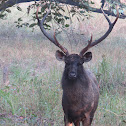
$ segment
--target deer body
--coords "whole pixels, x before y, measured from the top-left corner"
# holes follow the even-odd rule
[[[75,124],[85,120],[85,122],[86,120],[88,125],[91,124],[94,114],[94,113],[96,109],[98,104],[99,94],[99,90],[98,86],[96,82],[97,81],[92,79],[90,82],[91,77],[89,78],[87,71],[83,71],[83,72],[80,78],[77,78],[77,80],[71,81],[69,79],[65,79],[65,81],[63,76],[62,83],[63,93],[62,104],[65,116],[65,122],[67,125],[70,121],[71,124],[72,122],[75,123]],[[87,113],[87,117],[86,115]]]
[[[63,111],[64,109],[64,114],[65,126],[70,126],[73,122],[75,125],[76,126],[80,126],[80,121],[82,121],[84,126],[89,126],[91,123],[93,119],[94,113],[96,110],[98,104],[99,94],[99,90],[97,81],[94,75],[94,74],[89,71],[84,69],[83,64],[84,62],[88,62],[92,57],[91,53],[88,52],[86,55],[88,54],[87,59],[83,57],[83,58],[76,54],[69,55],[67,58],[67,56],[63,56],[63,54],[59,54],[63,52],[58,51],[56,55],[57,59],[60,57],[60,59],[65,61],[65,67],[61,82],[63,91],[62,103]],[[61,58],[62,55],[63,57]]]
[[[119,17],[119,13],[117,9],[117,16],[114,22],[112,23],[104,12],[102,8],[101,9],[102,12],[108,22],[109,26],[109,27],[106,33],[98,39],[92,42],[92,36],[91,34],[91,38],[88,42],[88,45],[80,51],[79,55],[77,54],[69,54],[68,50],[59,43],[55,36],[55,32],[53,37],[46,32],[43,25],[46,18],[49,14],[51,11],[51,5],[49,9],[49,10],[43,18],[42,20],[39,20],[38,13],[39,6],[36,13],[36,17],[38,21],[38,24],[41,30],[46,37],[53,43],[58,47],[62,50],[61,51],[57,50],[56,53],[56,58],[60,61],[64,61],[65,63],[65,67],[61,82],[62,84],[63,93],[62,100],[62,105],[64,113],[64,118],[65,126],[72,126],[72,122],[76,126],[80,126],[81,121],[83,126],[90,126],[92,122],[94,115],[98,105],[99,93],[99,88],[96,78],[93,73],[89,71],[84,69],[83,64],[83,63],[88,62],[92,59],[92,54],[91,52],[87,52],[90,48],[96,45],[102,41],[109,35],[117,21]]]

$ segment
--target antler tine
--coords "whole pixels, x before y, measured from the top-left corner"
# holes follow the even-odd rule
[[[82,57],[85,52],[89,49],[92,42],[92,39],[93,37],[91,33],[91,37],[89,41],[88,40],[88,45],[83,49],[81,51],[79,55]]]
[[[102,7],[101,10],[102,12],[109,24],[110,26],[112,24],[108,17],[107,16],[104,11]]]
[[[55,32],[53,37],[48,34],[45,29],[43,25],[46,18],[49,14],[51,11],[51,6],[50,4],[49,10],[43,18],[42,20],[39,19],[38,14],[39,7],[37,8],[36,17],[38,21],[38,24],[43,34],[52,42],[58,47],[67,55],[69,55],[68,50],[62,46],[60,45],[55,36]]]
[[[111,22],[105,13],[102,8],[101,9],[103,13],[103,14],[108,22],[109,24],[109,28],[105,34],[100,38],[99,39],[94,41],[94,42],[91,43],[91,47],[92,47],[96,45],[105,39],[111,32],[119,17],[119,12],[117,8],[116,7],[117,13],[117,15],[115,20],[112,24]]]
[[[69,55],[69,53],[67,49],[61,45],[59,43],[57,39],[56,40],[55,31],[54,33],[54,38],[56,43],[56,47],[57,46],[67,55]]]

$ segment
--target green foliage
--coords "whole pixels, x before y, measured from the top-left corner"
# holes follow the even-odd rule
[[[21,7],[17,6],[17,10],[22,11]]]
[[[17,21],[14,22],[18,28],[24,27],[28,27],[32,29],[33,31],[37,24],[36,21],[36,12],[38,5],[41,8],[38,13],[40,19],[44,18],[43,17],[46,13],[50,4],[51,4],[51,15],[50,15],[47,17],[44,26],[45,24],[45,29],[49,29],[51,28],[51,24],[53,21],[59,25],[63,28],[69,27],[71,24],[72,17],[76,17],[78,21],[83,20],[86,18],[89,18],[90,16],[88,12],[89,9],[91,4],[95,4],[94,2],[86,0],[82,0],[79,2],[80,6],[79,7],[73,6],[68,8],[68,7],[69,6],[65,5],[60,6],[60,3],[56,2],[49,3],[49,1],[46,1],[36,2],[27,7],[27,14],[30,16],[27,18],[32,18],[26,21],[24,17],[20,17]],[[116,5],[118,4],[120,6],[119,11],[120,14],[122,14],[124,13],[124,9],[126,9],[126,5],[125,5],[121,3],[116,1],[108,0],[106,3],[107,7],[116,14]],[[4,12],[4,10],[0,12],[0,18],[2,19],[6,19],[6,18],[9,13],[12,13],[10,9],[6,9]],[[16,7],[18,11],[24,13],[24,11],[18,4]],[[74,1],[77,2],[76,0]],[[69,20],[69,25],[68,23]]]
[[[42,1],[37,3],[37,2],[32,4],[29,6],[28,6],[27,10],[27,14],[30,15],[28,16],[33,18],[29,20],[31,21],[30,22],[28,21],[24,21],[25,19],[24,17],[20,17],[17,21],[14,22],[18,28],[24,27],[28,27],[34,29],[36,27],[37,23],[35,23],[36,21],[36,13],[37,12],[33,11],[35,7],[35,10],[37,10],[37,7],[40,6],[41,8],[38,13],[39,18],[42,19],[48,9],[49,5],[51,4],[51,15],[50,15],[47,17],[44,26],[45,24],[45,29],[50,29],[51,25],[50,26],[50,22],[52,22],[52,20],[58,24],[62,27],[65,28],[65,27],[69,27],[71,23],[68,24],[68,20],[70,23],[71,18],[75,16],[78,20],[79,22],[81,18],[83,21],[85,17],[86,18],[89,17],[89,14],[86,13],[86,10],[88,10],[89,4],[94,4],[91,0],[91,2],[83,0],[80,3],[80,8],[74,7],[72,7],[68,9],[67,5],[63,5],[61,6],[59,5],[61,4],[56,2],[50,3],[46,1]],[[6,9],[6,11],[4,11],[0,12],[1,13],[0,16],[1,19],[5,19],[8,13],[12,13],[10,9]],[[17,10],[23,13],[25,11],[19,6],[20,5],[16,6]]]
[[[103,81],[102,84],[104,85],[101,85],[101,88],[104,88],[109,85],[106,84],[109,82],[109,79],[110,75],[109,77],[110,67],[110,63],[106,57],[105,58],[105,54],[102,58],[102,62],[101,60],[100,63],[98,65],[98,73],[100,74]]]
[[[7,12],[10,13],[11,13],[11,10],[10,9],[6,9]]]
[[[7,107],[9,105],[11,109],[12,114],[16,113],[15,112],[15,109],[14,109],[12,101],[12,97],[16,97],[15,98],[17,97],[11,95],[13,94],[9,93],[8,93],[4,91],[1,89],[0,90],[0,96],[2,101],[6,106]],[[10,88],[8,87],[4,87],[8,89]],[[7,106],[7,104],[8,104],[8,105]]]
[[[118,93],[113,89],[114,90],[109,91],[111,92],[105,91],[100,95],[99,105],[98,108],[97,112],[98,110],[98,115],[96,117],[97,122],[95,122],[100,124],[98,125],[106,125],[104,126],[110,125],[121,126],[125,126],[124,120],[125,122],[126,118],[125,111],[126,104],[125,97],[121,98],[120,97]]]
[[[120,0],[106,0],[106,4],[109,10],[113,12],[114,14],[118,13],[116,11],[117,4],[119,6],[119,10],[118,8],[120,14],[124,14],[124,10],[126,10],[126,5],[125,4],[120,2]]]
[[[49,125],[52,123],[49,121],[44,121],[44,118],[48,119],[49,120],[52,118],[55,119],[57,118],[57,114],[62,114],[58,112],[61,111],[61,107],[59,110],[59,104],[56,104],[59,102],[60,96],[61,91],[60,88],[59,78],[61,78],[61,73],[55,67],[48,73],[43,74],[43,76],[37,76],[31,75],[35,72],[33,71],[30,72],[31,67],[24,70],[20,65],[13,65],[10,70],[12,74],[11,73],[10,80],[10,86],[9,84],[8,88],[2,89],[0,91],[0,97],[2,98],[0,101],[4,106],[3,108],[3,112],[5,110],[10,113],[11,111],[13,115],[18,115],[25,118],[24,122],[30,125],[37,125],[39,116],[38,118],[37,112],[40,112],[42,117],[44,117],[41,122],[44,126],[46,122],[46,124]],[[8,91],[4,92],[6,91],[2,91],[6,89]],[[5,102],[7,102],[8,105],[4,105],[6,104]],[[9,105],[10,107],[7,106]],[[30,119],[29,117],[30,115]]]
[[[5,18],[6,14],[4,13],[0,13],[0,18],[3,19]]]
[[[119,86],[123,82],[125,78],[125,74],[122,70],[121,64],[120,63],[120,59],[113,67],[113,61],[112,61],[104,55],[103,54],[102,59],[98,64],[97,72],[96,74],[98,78],[101,78],[99,79],[100,83],[100,88],[101,90],[99,91],[103,92],[105,90],[109,91],[114,88]],[[126,69],[125,67],[124,69]]]
[[[31,28],[37,25],[37,23],[34,23],[28,26]]]
[[[7,10],[0,11],[0,19],[6,19],[8,14],[12,13],[11,12],[11,10],[9,9],[5,9]]]
[[[0,5],[1,7],[4,3],[5,5],[5,2],[8,0],[0,0]]]

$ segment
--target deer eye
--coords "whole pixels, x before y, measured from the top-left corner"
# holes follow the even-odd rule
[[[66,65],[70,65],[70,62],[66,61],[65,62]]]

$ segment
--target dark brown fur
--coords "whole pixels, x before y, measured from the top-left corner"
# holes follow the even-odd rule
[[[76,54],[71,54],[73,55],[65,56],[64,59],[65,63],[65,67],[64,72],[62,78],[62,87],[63,91],[62,104],[64,112],[64,114],[65,126],[72,126],[72,124],[73,122],[75,126],[80,126],[80,122],[82,121],[83,126],[90,126],[92,121],[98,104],[99,94],[99,90],[97,81],[94,75],[94,74],[89,71],[84,69],[83,64],[82,58],[80,58],[80,56]],[[70,78],[68,74],[72,72],[75,72],[76,74],[76,78]]]

